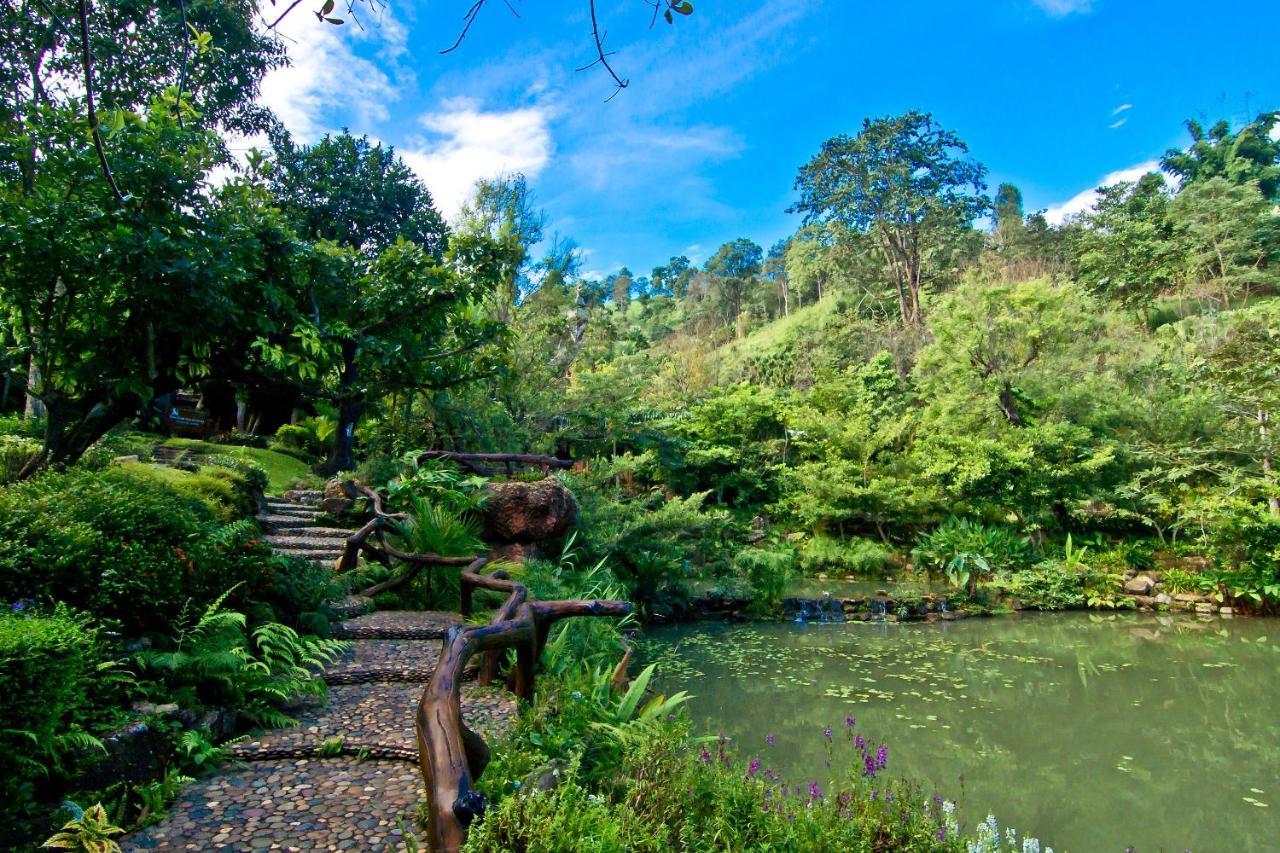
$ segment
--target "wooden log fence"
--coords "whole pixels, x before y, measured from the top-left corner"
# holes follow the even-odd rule
[[[533,468],[547,472],[558,469],[569,469],[575,464],[573,460],[537,454],[471,453],[437,450],[423,452],[418,458],[419,462],[427,460],[443,460],[452,461],[465,471],[483,476],[492,476],[498,474],[512,475],[516,469]]]
[[[470,617],[477,588],[507,594],[487,625],[456,625],[446,636],[436,668],[420,696],[415,717],[420,766],[429,800],[427,836],[430,848],[438,853],[452,853],[462,846],[470,823],[485,812],[485,799],[473,785],[489,761],[489,750],[482,737],[467,727],[461,716],[460,689],[464,669],[476,654],[485,654],[477,676],[482,685],[497,680],[505,651],[514,649],[517,656],[506,685],[522,700],[533,699],[536,665],[547,643],[549,632],[558,621],[575,616],[625,617],[632,609],[626,601],[598,600],[531,601],[527,588],[500,571],[481,573],[488,562],[486,557],[447,557],[431,554],[412,554],[394,548],[385,541],[384,528],[405,517],[385,513],[380,494],[360,484],[357,488],[370,498],[375,516],[349,539],[338,570],[354,568],[362,552],[383,563],[393,559],[408,563],[410,568],[396,578],[363,591],[367,596],[406,582],[424,567],[464,565],[460,573],[460,613]]]

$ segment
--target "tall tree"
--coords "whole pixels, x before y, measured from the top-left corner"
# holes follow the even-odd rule
[[[653,292],[657,295],[671,295],[682,300],[687,294],[690,282],[695,271],[688,257],[681,255],[674,256],[664,265],[654,267],[651,273]]]
[[[338,426],[325,468],[329,473],[354,467],[354,429],[372,401],[393,390],[415,391],[446,388],[496,369],[493,347],[501,338],[501,325],[486,321],[473,303],[498,287],[497,272],[510,259],[483,234],[460,234],[450,252],[451,266],[441,262],[447,233],[425,187],[391,150],[345,133],[302,147],[278,136],[270,184],[299,229],[312,242],[305,254],[305,269],[289,298],[295,322],[288,336],[264,337],[257,346],[267,365],[287,375],[308,394],[331,402],[338,411]]]
[[[19,181],[0,188],[0,318],[15,341],[17,351],[32,364],[30,393],[47,411],[43,448],[22,473],[26,476],[47,465],[70,464],[108,430],[136,414],[149,400],[207,372],[212,350],[228,340],[227,330],[254,320],[265,308],[256,301],[264,290],[245,271],[264,248],[258,235],[274,228],[252,212],[244,216],[236,201],[210,198],[203,180],[215,158],[214,142],[208,133],[179,125],[168,102],[158,101],[145,117],[124,123],[111,139],[117,158],[116,178],[131,188],[127,202],[120,202],[101,178],[96,154],[75,108],[52,109],[43,116],[41,131],[57,142],[42,155],[41,178],[27,191]]]
[[[478,236],[482,235],[503,248],[504,266],[500,273],[499,286],[493,295],[495,317],[502,322],[508,322],[513,308],[532,288],[528,275],[532,248],[542,240],[546,217],[544,212],[536,206],[533,193],[524,175],[517,173],[478,181],[471,198],[460,211],[456,227],[459,232]]]
[[[1280,121],[1280,111],[1273,111],[1257,117],[1235,132],[1226,120],[1217,122],[1207,130],[1196,120],[1187,120],[1186,125],[1193,142],[1187,149],[1169,149],[1161,160],[1162,169],[1181,178],[1184,185],[1214,178],[1222,178],[1237,184],[1255,182],[1265,198],[1273,200],[1280,198],[1280,138],[1273,134]]]
[[[966,228],[990,206],[984,194],[986,168],[964,156],[969,148],[953,133],[938,126],[930,114],[913,111],[900,116],[866,120],[857,136],[840,135],[825,142],[813,160],[801,167],[795,185],[801,200],[790,210],[805,213],[805,222],[836,222],[873,235],[894,281],[903,323],[916,324],[922,319],[921,294],[925,262],[931,248],[946,240],[947,233]]]
[[[754,285],[760,272],[763,259],[763,250],[759,245],[747,238],[739,238],[722,245],[704,266],[704,272],[711,277],[714,308],[725,325],[734,326],[742,312],[745,297]]]
[[[1010,183],[1003,183],[997,188],[994,205],[996,246],[1003,250],[1016,244],[1025,227],[1024,222],[1023,196],[1019,188]]]
[[[1176,284],[1180,262],[1168,214],[1170,196],[1163,178],[1159,173],[1151,172],[1134,182],[1123,182],[1101,188],[1093,209],[1080,217],[1081,227],[1072,232],[1071,247],[1077,281],[1089,292],[1141,312],[1161,293]]]
[[[1221,395],[1229,415],[1237,424],[1249,427],[1254,441],[1232,442],[1231,452],[1251,452],[1261,470],[1263,490],[1271,515],[1280,517],[1280,489],[1277,485],[1274,467],[1274,418],[1280,407],[1280,314],[1268,306],[1239,312],[1221,340],[1206,347],[1198,364],[1202,375]]]
[[[1269,262],[1280,250],[1280,217],[1273,206],[1260,192],[1257,182],[1234,183],[1226,178],[1215,177],[1195,181],[1182,188],[1169,206],[1169,218],[1174,232],[1183,244],[1182,256],[1191,281],[1218,290],[1225,305],[1237,294],[1247,295],[1251,287],[1270,284],[1275,280],[1275,273],[1268,268]]]

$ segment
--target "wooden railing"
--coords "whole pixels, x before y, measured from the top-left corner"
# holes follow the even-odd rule
[[[508,592],[508,597],[487,625],[453,627],[445,640],[437,667],[421,696],[415,719],[422,771],[429,798],[428,840],[435,851],[457,851],[465,840],[466,829],[485,809],[485,799],[472,785],[488,763],[488,750],[481,738],[465,727],[460,710],[460,678],[470,658],[477,653],[487,653],[479,675],[482,684],[495,678],[502,650],[516,649],[516,661],[509,684],[520,699],[532,700],[536,665],[554,623],[572,616],[625,616],[632,609],[626,601],[529,601],[527,588],[516,582],[464,569],[461,575],[464,593],[463,614],[467,615],[471,591],[477,588]]]
[[[547,471],[572,468],[574,461],[550,456],[531,454],[479,453],[469,453],[439,450],[425,451],[417,457],[419,461],[430,460],[443,460],[452,461],[465,471],[483,476],[490,476],[501,473],[510,476],[518,469],[532,468]]]
[[[370,498],[375,517],[350,538],[338,568],[353,568],[362,552],[385,563],[394,558],[410,565],[399,577],[362,591],[367,596],[406,582],[424,566],[465,565],[460,574],[460,611],[465,620],[471,613],[475,589],[507,593],[506,599],[486,625],[463,625],[449,629],[435,671],[421,694],[415,717],[420,766],[429,800],[427,842],[436,853],[453,853],[464,843],[467,827],[485,811],[485,798],[473,785],[489,761],[489,750],[482,737],[467,727],[461,716],[460,687],[467,664],[477,653],[486,655],[477,674],[480,684],[489,684],[497,680],[505,650],[514,649],[517,656],[507,684],[521,700],[532,700],[536,668],[554,623],[573,616],[626,616],[632,609],[626,601],[598,600],[530,601],[528,589],[499,570],[482,574],[489,561],[484,557],[443,557],[439,555],[406,553],[386,543],[384,528],[405,516],[385,513],[380,494],[361,485],[359,490]]]

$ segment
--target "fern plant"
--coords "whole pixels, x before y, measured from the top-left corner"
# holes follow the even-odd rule
[[[414,497],[411,502],[410,519],[397,524],[395,531],[407,551],[415,553],[431,553],[447,556],[466,556],[484,551],[478,523],[472,518],[455,511],[441,503],[436,503],[426,497]]]
[[[209,605],[193,623],[184,614],[170,648],[144,650],[135,657],[140,667],[162,679],[172,696],[185,705],[220,705],[233,708],[256,724],[273,727],[294,724],[294,719],[279,710],[279,706],[300,696],[324,696],[325,686],[314,674],[347,647],[339,641],[300,636],[289,626],[267,622],[249,631],[245,615],[221,608],[233,588]]]

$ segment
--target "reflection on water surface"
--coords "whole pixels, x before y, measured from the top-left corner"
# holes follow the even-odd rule
[[[645,651],[660,662],[661,689],[691,691],[690,711],[700,726],[735,737],[744,751],[764,750],[766,735],[777,735],[770,762],[794,777],[821,776],[826,755],[821,729],[854,715],[860,731],[890,745],[890,771],[919,780],[958,802],[967,827],[990,813],[1061,851],[1183,851],[1280,851],[1280,620],[1221,620],[1068,613],[924,624],[704,624],[653,629]]]

